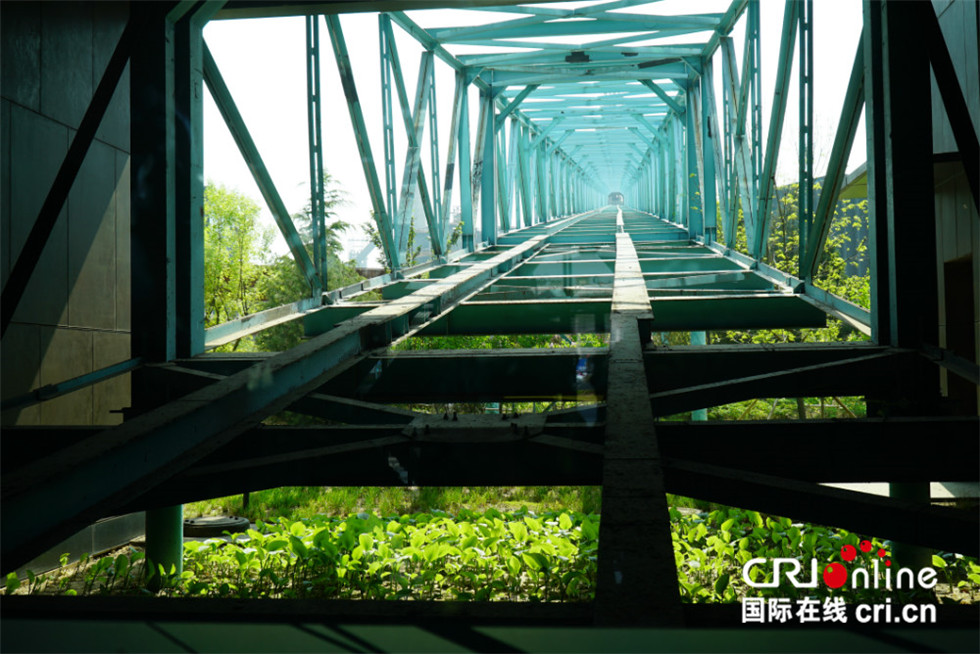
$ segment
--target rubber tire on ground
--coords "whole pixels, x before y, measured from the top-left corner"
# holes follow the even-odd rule
[[[184,520],[183,533],[185,537],[203,538],[223,536],[226,531],[232,533],[242,533],[250,528],[250,521],[246,518],[235,516],[209,516]]]

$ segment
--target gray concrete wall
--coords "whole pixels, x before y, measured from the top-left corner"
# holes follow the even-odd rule
[[[5,399],[47,384],[57,383],[130,358],[129,183],[129,77],[127,69],[86,158],[2,344],[0,392]],[[0,2],[0,39],[2,43],[0,101],[0,275],[4,284],[33,224],[124,27],[128,11],[127,3],[42,2],[38,3]],[[121,415],[111,412],[129,405],[129,378],[125,375],[33,407],[3,415],[3,424],[117,424]]]

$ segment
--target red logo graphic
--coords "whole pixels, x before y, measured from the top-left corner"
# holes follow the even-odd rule
[[[840,588],[846,583],[848,574],[845,566],[839,563],[831,563],[824,568],[823,576],[824,583],[831,588]]]
[[[846,566],[840,563],[830,563],[823,569],[823,579],[825,584],[831,588],[841,588],[846,584],[848,576],[848,570]],[[848,544],[841,547],[841,556],[844,561],[848,563],[854,562],[857,557],[857,549],[852,545]],[[870,540],[862,540],[858,546],[863,553],[868,554],[874,549],[873,545]],[[885,549],[879,548],[876,553],[878,557],[883,559],[888,555]],[[886,567],[891,567],[891,561],[886,559],[884,563]]]

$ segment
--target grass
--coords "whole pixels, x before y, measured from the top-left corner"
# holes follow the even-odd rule
[[[283,517],[294,519],[311,518],[319,515],[342,517],[361,511],[383,516],[394,516],[438,510],[455,513],[463,509],[481,511],[491,508],[504,512],[525,507],[536,512],[567,510],[585,513],[600,513],[601,495],[599,487],[586,486],[490,487],[312,487],[306,486],[276,488],[250,493],[246,507],[241,494],[186,504],[184,509],[186,518],[213,515],[236,515],[248,518],[252,521],[268,521]]]

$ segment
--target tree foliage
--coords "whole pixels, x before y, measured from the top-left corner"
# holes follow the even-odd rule
[[[336,211],[338,207],[347,204],[347,195],[337,184],[329,172],[324,172],[323,176],[324,190],[325,246],[328,254],[339,258],[343,248],[340,238],[343,233],[350,229],[351,225],[337,217]],[[312,201],[308,201],[302,210],[292,215],[292,219],[311,258],[313,258],[313,236]]]
[[[268,252],[272,241],[272,230],[259,225],[259,204],[240,192],[209,182],[205,189],[205,314],[207,327],[310,297],[311,288],[290,254],[271,257]],[[361,280],[352,262],[343,262],[340,258],[342,247],[339,236],[351,226],[336,217],[336,208],[345,202],[344,194],[329,174],[325,172],[325,238],[328,269],[327,290],[348,286]],[[295,346],[303,339],[303,329],[300,321],[292,321],[239,340],[225,348],[233,350],[279,351]],[[310,201],[302,210],[291,217],[302,241],[312,259],[312,213]]]
[[[416,244],[416,234],[413,217],[413,223],[410,224],[403,267],[409,268],[421,263],[420,258],[424,246]],[[381,237],[373,220],[363,226],[363,231],[380,254],[381,261],[385,272],[391,272],[391,264],[383,245]],[[460,240],[462,233],[463,221],[456,224],[446,240],[445,252],[450,252]]]
[[[234,189],[208,182],[205,187],[204,200],[204,276],[205,326],[210,327],[259,310],[255,288],[262,274],[263,265],[272,237],[271,230],[262,228],[258,221],[260,208],[252,199]]]

